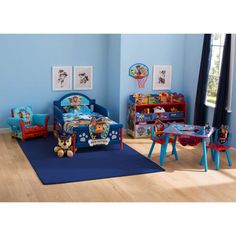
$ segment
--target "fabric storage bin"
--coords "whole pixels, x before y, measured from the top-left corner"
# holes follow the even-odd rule
[[[156,119],[167,120],[169,119],[169,112],[164,112],[160,113],[156,113],[155,116],[156,114]]]
[[[138,98],[135,100],[136,104],[140,104],[144,105],[148,104],[148,97],[142,97]]]
[[[169,118],[184,118],[184,112],[180,111],[181,112],[170,112],[169,114]]]
[[[150,96],[148,99],[148,103],[151,104],[156,104],[160,103],[160,97],[158,96]]]
[[[151,129],[152,125],[150,124],[146,124],[144,125],[136,125],[136,131],[135,129],[136,135],[136,137],[150,137],[151,135]]]
[[[148,114],[138,113],[136,113],[136,122],[147,121],[152,121],[154,119],[155,121],[155,118],[152,113]]]

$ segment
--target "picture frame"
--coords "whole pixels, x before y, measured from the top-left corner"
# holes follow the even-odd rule
[[[170,65],[154,65],[153,70],[153,90],[171,90],[172,74],[172,66]]]
[[[73,86],[74,90],[92,90],[93,88],[93,67],[91,66],[74,66],[74,79]]]
[[[52,69],[52,87],[53,91],[59,91],[72,90],[72,66],[53,66]]]

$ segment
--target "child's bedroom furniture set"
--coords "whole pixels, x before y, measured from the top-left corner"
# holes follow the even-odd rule
[[[95,100],[88,97],[80,93],[71,93],[64,96],[57,101],[54,101],[54,131],[59,135],[67,136],[70,135],[73,139],[73,151],[80,148],[87,147],[91,147],[99,145],[106,145],[119,144],[121,149],[123,149],[123,125],[117,123],[109,118],[109,113],[107,109],[97,104]],[[31,138],[42,136],[47,136],[48,132],[48,122],[49,116],[46,114],[33,114],[31,107],[27,106],[28,107],[20,107],[12,109],[12,117],[7,119],[12,131],[12,137],[18,138],[24,141]]]
[[[168,143],[172,143],[172,153],[178,161],[178,154],[176,148],[176,144],[177,138],[182,145],[196,145],[201,142],[203,153],[200,163],[204,165],[205,172],[208,170],[207,159],[207,149],[211,148],[212,158],[215,163],[218,171],[220,160],[220,152],[225,152],[230,167],[232,164],[229,151],[230,146],[231,134],[226,127],[222,126],[218,131],[217,129],[213,137],[214,128],[207,126],[202,126],[186,125],[186,104],[182,94],[170,93],[162,93],[158,95],[150,95],[134,94],[129,97],[128,124],[127,133],[134,137],[151,137],[153,142],[148,155],[149,159],[156,143],[161,144],[160,160],[160,164],[163,165],[165,160]],[[101,145],[106,145],[119,144],[121,149],[123,149],[123,128],[122,124],[117,123],[109,118],[109,113],[107,109],[97,104],[95,100],[90,98],[83,94],[79,93],[71,93],[64,96],[60,99],[54,102],[54,132],[59,135],[70,136],[73,138],[73,152],[80,148]],[[41,136],[46,137],[48,134],[48,124],[49,116],[46,114],[33,114],[31,106],[13,108],[11,112],[11,118],[8,118],[8,123],[12,131],[12,137],[24,140]],[[207,147],[206,140],[210,137],[210,142]]]
[[[189,145],[194,146],[201,142],[202,144],[202,149],[203,153],[200,162],[201,166],[203,163],[205,171],[209,170],[208,169],[207,156],[207,151],[209,147],[211,149],[212,161],[215,161],[216,170],[219,170],[220,162],[220,152],[225,151],[229,166],[232,166],[232,163],[228,149],[230,149],[231,134],[225,126],[223,126],[219,129],[215,130],[215,129],[211,127],[190,125],[173,123],[168,125],[166,124],[161,124],[162,122],[158,120],[152,128],[151,138],[153,142],[149,152],[148,157],[150,158],[154,147],[156,143],[161,144],[160,161],[160,165],[163,165],[166,157],[168,143],[172,143],[172,152],[175,156],[175,160],[178,160],[178,156],[176,148],[176,141],[178,137],[180,144],[184,145]],[[207,146],[207,139],[211,140]]]

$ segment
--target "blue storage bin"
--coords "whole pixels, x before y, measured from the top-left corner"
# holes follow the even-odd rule
[[[184,112],[170,112],[169,114],[169,118],[184,118]]]
[[[156,115],[156,118],[154,119],[167,120],[169,119],[169,112],[164,112],[162,113],[158,113],[154,114]]]

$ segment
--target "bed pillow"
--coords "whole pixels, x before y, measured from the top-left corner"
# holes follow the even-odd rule
[[[79,113],[84,114],[91,114],[92,112],[88,106],[80,106]]]
[[[93,112],[86,106],[79,106],[75,107],[64,107],[64,111],[67,113],[80,114],[90,114]]]

